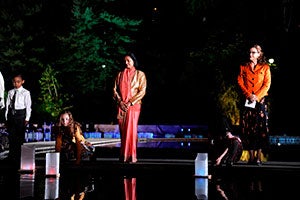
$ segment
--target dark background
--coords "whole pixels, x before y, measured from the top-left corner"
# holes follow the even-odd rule
[[[270,122],[272,134],[279,134],[298,135],[298,117],[294,117],[299,113],[296,95],[298,90],[297,75],[294,70],[298,63],[300,37],[299,3],[292,1],[262,1],[258,0],[246,1],[215,1],[213,5],[209,5],[205,12],[200,10],[191,16],[186,13],[184,1],[132,1],[123,1],[123,12],[131,16],[140,16],[145,20],[144,28],[137,37],[138,43],[136,51],[142,70],[146,72],[148,82],[147,93],[144,99],[140,120],[140,124],[210,124],[214,125],[215,107],[211,90],[215,90],[213,81],[215,74],[205,66],[199,66],[191,71],[183,67],[186,62],[186,52],[192,49],[201,49],[206,43],[210,35],[209,30],[220,31],[225,40],[230,40],[239,34],[243,34],[247,41],[241,47],[241,51],[246,52],[243,56],[229,63],[223,63],[226,68],[223,72],[225,76],[235,79],[239,69],[239,62],[248,59],[249,46],[255,43],[261,44],[267,58],[274,58],[279,70],[272,70],[272,84],[269,94],[271,103]],[[101,95],[98,99],[89,99],[89,103],[79,104],[76,108],[83,108],[77,117],[83,121],[96,121],[100,123],[116,123],[115,116],[115,107],[111,97],[111,91],[108,90],[106,94]],[[152,10],[156,6],[159,10],[159,14],[153,15]],[[98,105],[98,107],[91,108],[90,105]]]
[[[299,112],[298,99],[298,76],[296,72],[299,64],[300,29],[299,2],[295,0],[279,0],[269,1],[265,0],[195,1],[202,3],[202,7],[191,14],[185,4],[189,1],[179,0],[172,1],[168,0],[120,0],[123,14],[134,17],[141,17],[144,21],[143,29],[137,35],[137,44],[134,49],[142,69],[146,74],[148,82],[147,92],[144,99],[140,119],[140,124],[197,124],[201,125],[214,124],[216,108],[213,94],[216,90],[214,69],[201,65],[189,69],[187,53],[205,48],[212,33],[219,36],[219,43],[233,41],[239,36],[243,36],[245,42],[239,47],[244,54],[237,58],[223,64],[223,75],[235,84],[240,62],[248,58],[249,48],[255,43],[261,44],[267,58],[274,58],[279,69],[272,69],[272,82],[269,95],[271,103],[270,122],[273,135],[279,134],[298,135],[298,116]],[[106,91],[98,94],[89,94],[75,99],[73,113],[78,121],[86,123],[116,123],[115,106],[112,100],[112,88],[113,80]],[[65,16],[69,15],[71,2],[67,3],[57,0],[45,1],[45,16],[48,31],[62,30],[67,27],[68,20],[63,20]],[[32,81],[37,81],[35,77],[28,76],[24,87],[31,90]],[[32,122],[43,122],[42,116],[37,115],[33,109]],[[6,88],[11,88],[10,80],[6,80]],[[159,12],[153,13],[153,7],[157,7]],[[33,98],[39,97],[32,90]]]
[[[223,31],[224,40],[230,39],[241,33],[247,38],[246,42],[240,49],[245,52],[244,56],[225,64],[224,75],[235,81],[239,68],[239,62],[248,59],[249,47],[255,43],[261,44],[267,58],[274,58],[279,69],[272,69],[272,82],[269,97],[271,103],[270,114],[270,120],[271,134],[277,134],[298,135],[298,117],[299,110],[297,94],[298,85],[296,69],[299,64],[298,60],[300,40],[300,31],[299,2],[293,1],[262,1],[254,0],[252,1],[218,1],[203,13],[198,13],[188,17],[183,9],[183,1],[146,1],[129,1],[126,8],[131,15],[142,15],[146,21],[145,30],[141,33],[137,50],[137,54],[142,66],[142,70],[146,72],[148,83],[147,93],[144,99],[140,120],[140,124],[214,124],[215,108],[212,94],[214,76],[213,69],[209,69],[205,66],[198,66],[197,73],[189,72],[195,76],[187,75],[188,70],[183,68],[185,61],[185,53],[191,49],[201,49],[205,44],[210,34],[205,31],[213,29]],[[114,106],[111,100],[110,91],[104,101],[107,109],[100,109],[94,111],[101,123],[115,123]],[[158,7],[160,11],[158,16],[149,15],[149,10],[154,7]],[[182,82],[183,73],[189,78]],[[156,55],[148,52],[158,52]]]

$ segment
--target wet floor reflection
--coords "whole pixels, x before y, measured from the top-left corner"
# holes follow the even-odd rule
[[[125,196],[125,200],[136,200],[136,178],[128,177],[124,177],[124,188]]]
[[[47,177],[42,173],[31,174],[3,173],[0,174],[0,190],[1,194],[9,194],[12,199],[51,199],[55,200],[70,199],[80,199],[89,200],[94,199],[109,200],[113,199],[122,200],[184,199],[189,200],[204,200],[208,199],[216,200],[265,199],[291,199],[296,195],[298,190],[297,185],[293,182],[298,180],[300,175],[291,175],[281,174],[272,175],[272,173],[266,174],[238,174],[230,173],[212,177],[212,179],[200,178],[196,178],[192,175],[188,174],[182,174],[166,175],[162,173],[150,173],[129,175],[113,174],[91,173],[79,171],[70,171],[72,172],[61,173],[60,177]]]
[[[93,193],[95,188],[94,183],[94,177],[84,173],[76,173],[74,174],[63,174],[60,178],[59,199],[74,200],[79,200],[88,199],[88,194]]]
[[[45,180],[45,192],[44,199],[46,200],[51,199],[55,199],[59,198],[59,177],[46,177]]]
[[[78,199],[116,199],[120,200],[165,199],[195,199],[195,185],[194,178],[191,176],[183,177],[185,176],[165,176],[161,174],[157,175],[156,174],[140,175],[106,175],[79,173],[62,173],[59,178],[45,177],[43,182],[41,179],[34,181],[39,181],[39,183],[35,182],[34,186],[35,188],[34,192],[35,199],[60,199],[71,199],[69,200]],[[207,187],[206,189],[201,189],[201,191],[207,191]],[[44,190],[40,187],[44,185]]]
[[[210,199],[223,200],[236,200],[243,199],[248,200],[277,199],[294,199],[294,195],[297,195],[297,186],[293,182],[294,179],[298,179],[300,175],[282,174],[283,175],[277,174],[272,175],[271,173],[269,174],[251,174],[227,175],[222,176],[212,180],[209,185],[210,190],[209,195]]]
[[[21,200],[23,198],[34,197],[34,183],[35,175],[33,174],[21,174],[20,177],[20,196]]]
[[[198,200],[207,200],[208,198],[208,178],[199,178],[195,177],[195,195]]]

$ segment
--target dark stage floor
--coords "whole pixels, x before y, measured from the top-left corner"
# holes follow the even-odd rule
[[[83,161],[80,166],[75,166],[71,163],[65,163],[60,165],[60,174],[58,178],[45,176],[45,153],[53,150],[53,142],[32,143],[27,145],[36,145],[36,155],[35,159],[36,169],[33,174],[21,173],[4,160],[0,160],[0,192],[9,199],[72,199],[73,195],[81,196],[85,195],[83,199],[122,199],[126,200],[171,199],[240,199],[294,199],[298,194],[296,181],[300,178],[300,162],[296,159],[283,161],[282,156],[273,156],[276,160],[269,160],[260,166],[249,165],[241,161],[229,169],[224,166],[215,168],[208,159],[209,178],[203,178],[195,177],[195,157],[197,153],[205,150],[207,146],[184,143],[179,143],[178,148],[171,148],[166,144],[161,144],[156,149],[154,144],[149,144],[149,148],[145,142],[138,148],[139,159],[137,163],[128,164],[118,163],[118,141],[114,140],[92,141],[97,147],[96,151],[97,157],[96,161]],[[0,155],[5,158],[6,151]],[[298,152],[294,149],[293,155]]]

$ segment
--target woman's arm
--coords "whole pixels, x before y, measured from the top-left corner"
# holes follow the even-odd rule
[[[226,148],[222,154],[216,159],[216,165],[220,165],[221,162],[223,158],[226,154],[228,152],[228,148]]]
[[[81,155],[82,149],[81,142],[84,142],[85,140],[85,139],[82,134],[82,132],[80,126],[76,125],[75,130],[74,129],[75,133],[74,133],[76,144],[76,164],[80,164],[81,160]]]

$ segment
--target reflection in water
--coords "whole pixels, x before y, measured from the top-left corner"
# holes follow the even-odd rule
[[[219,196],[223,198],[221,199],[228,200],[228,198],[225,193],[224,191],[219,184],[216,184],[216,191],[221,195]]]
[[[263,187],[262,182],[259,178],[255,177],[253,177],[250,179],[250,183],[249,187],[250,185],[250,190],[248,190],[252,193],[253,191],[254,193],[259,192],[257,193],[263,192]]]
[[[124,183],[125,199],[128,200],[136,200],[136,178],[130,178],[124,177]]]
[[[228,176],[224,176],[216,178],[212,180],[211,187],[214,188],[214,194],[213,198],[217,200],[238,200],[243,198],[244,199],[265,199],[271,196],[270,195],[269,193],[266,197],[263,190],[263,181],[261,177],[252,175],[248,175],[250,176],[245,176],[241,177],[233,176],[232,177]]]
[[[40,173],[27,175],[25,174],[19,174],[15,171],[7,171],[0,173],[0,190],[1,194],[9,194],[11,199],[59,199],[63,200],[76,199],[92,200],[97,199],[144,200],[163,199],[162,197],[167,195],[169,199],[188,199],[199,200],[204,197],[208,190],[207,198],[215,200],[232,200],[289,199],[294,199],[293,196],[298,194],[298,185],[291,182],[300,178],[299,174],[276,174],[275,178],[273,174],[258,174],[247,171],[248,174],[244,173],[238,173],[234,170],[212,176],[212,179],[197,179],[189,174],[167,176],[160,174],[138,175],[139,182],[136,182],[137,176],[133,175],[133,178],[109,174],[105,175],[96,173],[91,174],[80,171],[73,171],[61,174],[60,179],[53,179],[45,178],[44,171]]]
[[[44,198],[45,200],[52,199],[57,199],[59,195],[59,178],[57,177],[49,177],[45,178],[45,193]]]
[[[219,191],[220,197],[224,197],[222,199],[226,200],[227,199],[239,199],[239,192],[244,190],[241,188],[239,188],[243,186],[241,185],[239,185],[238,182],[231,181],[227,180],[227,181],[222,182],[216,185],[216,189],[218,193]]]
[[[61,185],[59,193],[59,199],[82,200],[86,197],[87,193],[95,191],[94,190],[94,183],[92,178],[88,175],[84,174],[85,175],[79,174],[74,174],[76,173],[72,174],[64,175],[60,177]]]
[[[195,194],[197,198],[197,200],[207,200],[208,198],[208,178],[201,177],[203,178],[195,178]]]
[[[21,174],[20,177],[20,196],[21,200],[23,198],[34,197],[34,183],[35,175],[33,174]]]

